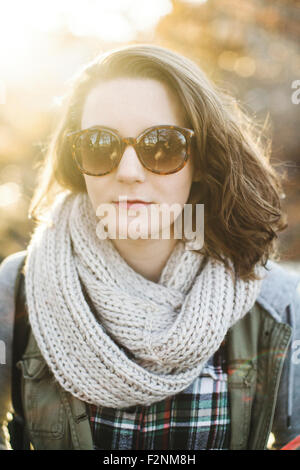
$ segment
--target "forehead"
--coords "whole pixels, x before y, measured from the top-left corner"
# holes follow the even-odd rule
[[[106,81],[101,82],[88,93],[83,108],[81,123],[81,128],[85,128],[95,125],[102,125],[115,128],[125,135],[134,135],[153,125],[166,124],[183,126],[187,125],[184,116],[183,107],[177,95],[165,84],[157,80],[151,79],[121,77]]]

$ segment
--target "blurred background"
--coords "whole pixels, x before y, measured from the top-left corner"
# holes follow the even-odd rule
[[[280,249],[282,261],[300,263],[300,94],[295,87],[300,87],[300,2],[296,0],[150,0],[43,0],[12,0],[5,2],[0,0],[0,149],[0,261],[9,254],[26,248],[33,226],[28,217],[28,207],[36,181],[36,164],[43,159],[45,149],[59,117],[61,97],[67,89],[69,79],[80,67],[99,53],[124,44],[151,43],[167,47],[185,55],[197,62],[214,82],[233,93],[249,112],[261,123],[269,116],[273,141],[272,161],[279,171],[286,173],[284,208],[287,212],[289,228],[280,235]]]

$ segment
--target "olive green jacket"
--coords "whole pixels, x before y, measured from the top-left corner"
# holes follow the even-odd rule
[[[279,448],[300,433],[300,366],[294,365],[291,343],[299,333],[300,304],[294,290],[299,280],[285,272],[274,263],[270,263],[271,271],[255,304],[248,314],[228,331],[225,341],[228,367],[228,386],[231,420],[231,434],[230,449],[266,449],[270,433],[274,432],[275,440],[274,448]],[[17,366],[21,371],[21,393],[28,436],[33,449],[62,449],[93,450],[92,435],[86,405],[61,387],[54,378],[39,349],[31,330],[26,348]],[[6,396],[6,405],[0,391],[0,400],[6,408],[0,415],[0,425],[2,413],[2,435],[0,441],[1,448],[9,448],[9,437],[6,426],[4,411],[13,411]],[[1,293],[1,269],[0,272],[0,307],[2,302]],[[279,289],[284,295],[278,299]],[[13,254],[16,266],[18,257]],[[12,300],[9,308],[15,308]],[[9,272],[6,259],[5,269]],[[11,288],[12,277],[9,284],[7,288]],[[11,394],[10,385],[6,384]]]

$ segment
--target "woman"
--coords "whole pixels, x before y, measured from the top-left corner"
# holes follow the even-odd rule
[[[26,433],[33,449],[223,449],[266,448],[271,430],[275,433],[277,447],[281,446],[297,433],[299,426],[299,373],[292,367],[291,338],[299,322],[299,309],[295,303],[296,280],[269,260],[275,253],[275,236],[286,226],[280,205],[281,182],[269,163],[266,148],[258,144],[251,122],[237,107],[234,100],[215,88],[193,62],[172,51],[153,45],[135,45],[114,50],[102,55],[86,67],[75,81],[67,102],[65,114],[51,145],[30,210],[38,224],[25,254],[9,257],[2,265],[2,277],[24,262],[17,304],[17,318],[23,310],[28,321],[28,339],[17,363]],[[192,245],[184,229],[181,239],[175,236],[175,221],[185,229],[187,221],[181,217],[185,206],[192,207],[192,222],[195,226],[197,204],[204,204],[204,245]],[[171,209],[168,218],[154,218],[166,206],[169,210],[175,203],[182,209],[176,216]],[[285,293],[284,301],[275,295],[281,288]],[[287,310],[295,322],[288,325]],[[164,229],[169,229],[169,237],[161,237]],[[19,348],[20,342],[17,335],[13,346]],[[289,413],[285,416],[286,401]]]

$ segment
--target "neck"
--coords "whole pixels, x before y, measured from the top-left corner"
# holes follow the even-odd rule
[[[127,263],[132,268],[147,279],[154,282],[158,282],[163,268],[179,239],[140,239],[136,240],[128,239],[111,239],[119,253]]]

